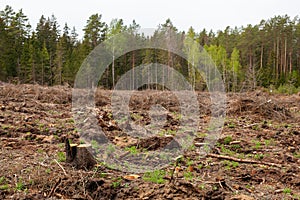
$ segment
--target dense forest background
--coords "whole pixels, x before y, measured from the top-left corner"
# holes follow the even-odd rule
[[[201,44],[209,54],[218,67],[224,81],[227,91],[240,91],[251,90],[261,87],[279,90],[291,93],[299,91],[300,85],[300,20],[298,16],[293,18],[286,15],[263,20],[259,24],[232,28],[228,26],[225,30],[215,32],[204,29],[198,32],[191,27],[187,32],[178,30],[168,18],[164,24],[159,24],[153,38],[170,29],[182,35],[183,44],[182,48],[188,58],[197,51]],[[122,19],[114,19],[109,23],[103,22],[101,14],[94,14],[89,17],[83,30],[84,34],[83,38],[78,38],[75,27],[71,28],[66,23],[64,27],[59,27],[57,20],[53,14],[50,18],[42,15],[34,31],[27,17],[22,10],[14,11],[12,7],[7,6],[0,13],[0,80],[15,83],[37,83],[43,85],[53,85],[68,84],[72,87],[77,72],[87,55],[99,44],[108,38],[124,31],[134,32],[141,27],[134,21],[128,25],[124,24]],[[158,51],[149,49],[144,51],[134,51],[120,57],[107,71],[100,81],[101,85],[106,88],[112,88],[123,73],[141,64],[154,62],[165,63],[184,74],[196,90],[201,90],[205,89],[202,78],[193,71],[188,62],[165,51]],[[152,39],[136,34],[139,40],[146,41]],[[184,38],[191,38],[199,44],[195,46],[194,42]],[[124,41],[125,45],[130,43],[130,41]]]

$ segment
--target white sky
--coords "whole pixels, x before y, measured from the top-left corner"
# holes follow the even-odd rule
[[[46,0],[0,0],[0,10],[4,9],[6,5],[11,5],[16,12],[22,8],[24,13],[29,17],[30,24],[35,28],[38,21],[42,14],[47,17],[53,14],[55,15],[62,29],[65,22],[71,27],[75,26],[81,38],[83,34],[82,30],[89,16],[96,13],[102,14],[102,18],[108,25],[112,18],[122,18],[127,25],[131,23],[133,19],[144,28],[155,28],[160,24],[164,23],[167,18],[170,18],[174,25],[180,30],[187,30],[192,25],[197,33],[204,28],[215,31],[220,30],[224,30],[226,26],[237,27],[245,26],[248,24],[258,24],[261,19],[268,19],[276,15],[282,15],[287,14],[292,18],[300,14],[300,0],[205,0],[183,0],[179,1],[171,0],[87,0]]]

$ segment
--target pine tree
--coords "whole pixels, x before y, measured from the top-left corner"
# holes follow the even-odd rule
[[[47,47],[46,46],[46,42],[44,42],[42,49],[40,53],[42,54],[40,54],[41,62],[41,75],[38,77],[41,77],[41,83],[42,85],[46,84],[46,78],[47,74],[50,69],[49,62],[50,57],[48,53]]]
[[[4,18],[3,20],[1,16],[0,17],[0,53],[0,80],[1,80],[5,81],[7,77],[7,72],[5,60],[6,60],[7,42],[7,35],[6,26],[4,22]]]
[[[12,29],[11,33],[13,36],[15,41],[14,44],[15,54],[16,64],[17,70],[16,68],[17,74],[17,75],[22,81],[22,76],[20,75],[24,72],[21,71],[21,57],[23,52],[28,50],[24,49],[24,45],[28,39],[30,33],[30,29],[31,27],[28,23],[28,18],[26,17],[21,9],[18,13],[16,13],[12,21]]]
[[[92,14],[87,21],[87,24],[83,30],[84,32],[84,43],[89,47],[89,51],[91,51],[93,49],[101,42],[105,39],[105,35],[107,27],[106,23],[101,21],[101,19],[102,15],[96,14]]]
[[[5,51],[1,52],[3,59],[3,63],[4,67],[3,68],[6,80],[9,78],[15,77],[17,76],[17,72],[16,65],[17,65],[15,57],[16,57],[15,48],[15,41],[13,33],[13,28],[14,30],[13,23],[15,13],[12,8],[12,7],[7,5],[4,10],[0,12],[0,16],[2,19],[4,23],[4,27],[3,38],[5,40],[4,45],[5,43]]]
[[[30,68],[28,76],[29,82],[35,84],[35,83],[39,83],[38,81],[39,75],[38,70],[39,72],[39,67],[38,69],[40,58],[40,53],[39,44],[35,32],[33,32],[29,41],[29,57],[28,64]]]

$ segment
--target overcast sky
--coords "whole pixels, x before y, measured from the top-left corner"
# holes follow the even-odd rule
[[[24,13],[29,17],[31,25],[35,28],[38,21],[41,15],[48,16],[55,15],[60,25],[63,26],[66,21],[70,27],[75,26],[81,37],[82,35],[82,30],[89,16],[96,13],[102,14],[103,19],[107,24],[114,18],[122,18],[126,24],[130,24],[133,19],[144,28],[155,28],[160,24],[164,23],[167,18],[170,18],[174,25],[180,30],[187,30],[191,25],[198,32],[204,28],[215,31],[220,30],[224,30],[226,26],[237,27],[245,26],[248,24],[258,24],[261,19],[268,19],[276,15],[282,15],[287,14],[293,18],[297,15],[300,15],[300,0],[205,0],[183,0],[179,1],[171,0],[87,0],[46,0],[0,0],[0,9],[3,10],[6,5],[10,5],[16,11],[22,8]]]

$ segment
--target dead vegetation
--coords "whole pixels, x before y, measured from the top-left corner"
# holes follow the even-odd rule
[[[71,106],[72,93],[71,88],[61,86],[57,87],[43,87],[36,85],[12,85],[0,83],[0,199],[158,199],[300,199],[300,125],[300,95],[289,96],[269,94],[261,91],[239,94],[227,94],[227,114],[222,134],[210,153],[205,157],[200,157],[198,153],[198,145],[202,143],[208,132],[206,125],[209,118],[211,102],[208,93],[198,93],[200,117],[203,123],[199,128],[196,134],[195,145],[168,167],[148,173],[132,175],[125,172],[114,170],[101,162],[93,163],[93,167],[76,161],[76,154],[65,155],[65,137],[69,141],[78,145],[82,142],[72,117]],[[159,104],[166,108],[166,120],[155,136],[139,141],[123,132],[118,123],[111,115],[110,102],[111,91],[98,90],[96,94],[97,118],[100,125],[109,139],[116,145],[125,149],[131,154],[143,150],[154,151],[168,144],[172,135],[178,129],[180,116],[178,100],[170,92],[166,93],[154,91],[141,91],[134,94],[131,99],[130,106],[131,119],[138,125],[147,126],[151,122],[149,112],[152,105]]]

